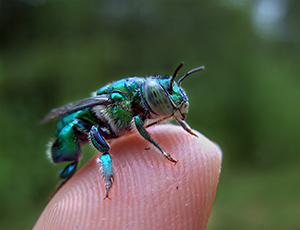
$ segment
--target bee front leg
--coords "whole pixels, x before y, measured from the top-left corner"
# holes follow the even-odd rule
[[[178,123],[183,127],[183,129],[192,135],[196,137],[198,137],[192,130],[190,127],[185,121],[178,118],[175,118]]]
[[[98,150],[103,153],[100,157],[99,160],[101,164],[101,169],[102,173],[106,186],[106,193],[105,198],[109,198],[109,190],[111,189],[113,182],[113,173],[112,162],[111,157],[108,151],[110,150],[110,146],[109,145],[103,136],[102,132],[99,128],[99,126],[92,126],[91,130],[90,131],[90,140],[94,147]]]
[[[175,163],[176,165],[177,161],[178,160],[173,159],[169,153],[165,152],[165,151],[156,141],[151,138],[151,136],[146,130],[143,125],[141,120],[139,116],[135,116],[134,119],[136,127],[139,132],[144,138],[155,146],[163,155],[165,157],[170,161]]]

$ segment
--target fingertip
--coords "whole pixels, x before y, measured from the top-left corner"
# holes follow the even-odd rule
[[[197,131],[198,139],[183,131],[181,127],[170,125],[160,125],[149,129],[153,139],[160,143],[171,156],[179,161],[176,165],[165,159],[153,146],[148,144],[140,135],[135,134],[120,138],[111,143],[111,153],[113,161],[114,175],[114,183],[109,195],[111,200],[105,198],[105,186],[96,159],[101,155],[97,154],[70,179],[53,198],[45,209],[37,223],[35,229],[93,229],[117,229],[126,226],[130,229],[152,229],[156,226],[163,226],[168,229],[174,226],[179,229],[201,229],[205,227],[210,214],[217,187],[221,164],[222,155],[219,147]]]

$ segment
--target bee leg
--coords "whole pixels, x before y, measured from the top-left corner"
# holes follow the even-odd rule
[[[184,129],[186,131],[192,135],[196,137],[198,137],[192,130],[190,127],[185,121],[178,118],[175,118],[176,120]]]
[[[81,151],[80,142],[78,137],[76,131],[80,126],[80,120],[75,120],[64,127],[61,130],[58,134],[55,142],[53,143],[49,154],[54,163],[59,163],[69,161],[73,161],[65,167],[59,174],[59,178],[63,179],[63,180],[54,191],[50,194],[49,198],[51,198],[69,179],[73,176],[77,169],[78,164],[78,160],[81,155]]]
[[[108,151],[110,150],[110,146],[109,145],[103,136],[102,132],[99,128],[99,126],[92,126],[91,130],[90,131],[90,140],[96,149],[103,153],[100,157],[99,161],[101,164],[101,169],[103,178],[105,182],[106,188],[106,194],[104,199],[109,197],[109,192],[112,186],[113,182],[113,173],[112,162],[111,157]]]
[[[104,153],[106,154],[101,155],[99,159],[101,163],[102,168],[102,174],[105,181],[106,193],[105,197],[104,199],[108,198],[109,200],[109,192],[112,186],[113,182],[113,175],[112,162],[111,157],[109,153]]]
[[[134,119],[136,127],[139,132],[144,138],[155,146],[163,155],[165,157],[170,161],[175,163],[176,165],[177,161],[178,160],[173,159],[169,153],[165,152],[165,151],[156,141],[151,138],[151,136],[146,130],[143,125],[141,120],[139,116],[135,116]]]
[[[59,178],[63,179],[53,192],[49,195],[49,199],[66,183],[75,173],[77,169],[78,164],[78,160],[67,165],[65,168],[61,170],[59,174]]]

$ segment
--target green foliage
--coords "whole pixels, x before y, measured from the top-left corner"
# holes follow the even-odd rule
[[[212,218],[215,224],[209,224],[208,229],[226,229],[233,225],[238,229],[275,229],[278,225],[291,230],[300,226],[290,217],[297,211],[290,198],[296,198],[295,191],[297,182],[300,142],[300,124],[299,120],[300,106],[299,56],[300,52],[299,15],[299,1],[285,1],[287,13],[281,24],[287,38],[268,38],[260,36],[254,29],[251,19],[251,12],[257,1],[249,1],[245,4],[238,5],[231,1],[224,5],[221,1],[151,1],[142,3],[138,1],[52,1],[26,0],[20,1],[0,1],[0,139],[0,190],[0,217],[1,229],[12,229],[31,228],[47,202],[47,197],[57,182],[55,176],[61,167],[50,165],[45,156],[45,144],[54,133],[54,124],[39,126],[38,122],[50,109],[71,101],[81,99],[111,81],[130,76],[142,76],[158,74],[171,74],[181,61],[186,62],[183,72],[202,64],[207,67],[200,75],[187,78],[183,83],[190,100],[190,110],[186,120],[190,125],[218,143],[222,147],[224,154],[223,168]],[[280,184],[285,182],[287,177],[291,183],[279,190],[281,197],[277,194]],[[256,211],[260,211],[265,218],[257,220]],[[94,152],[85,147],[84,152]],[[92,155],[84,154],[86,160]],[[279,198],[280,206],[275,203]],[[252,221],[258,221],[256,226]]]

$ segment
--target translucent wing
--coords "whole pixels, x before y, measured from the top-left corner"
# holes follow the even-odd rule
[[[109,103],[109,99],[108,95],[96,95],[98,96],[86,98],[78,101],[72,102],[68,104],[62,106],[51,110],[43,119],[41,122],[41,123],[45,123],[61,116],[83,109],[99,105],[108,105]]]

